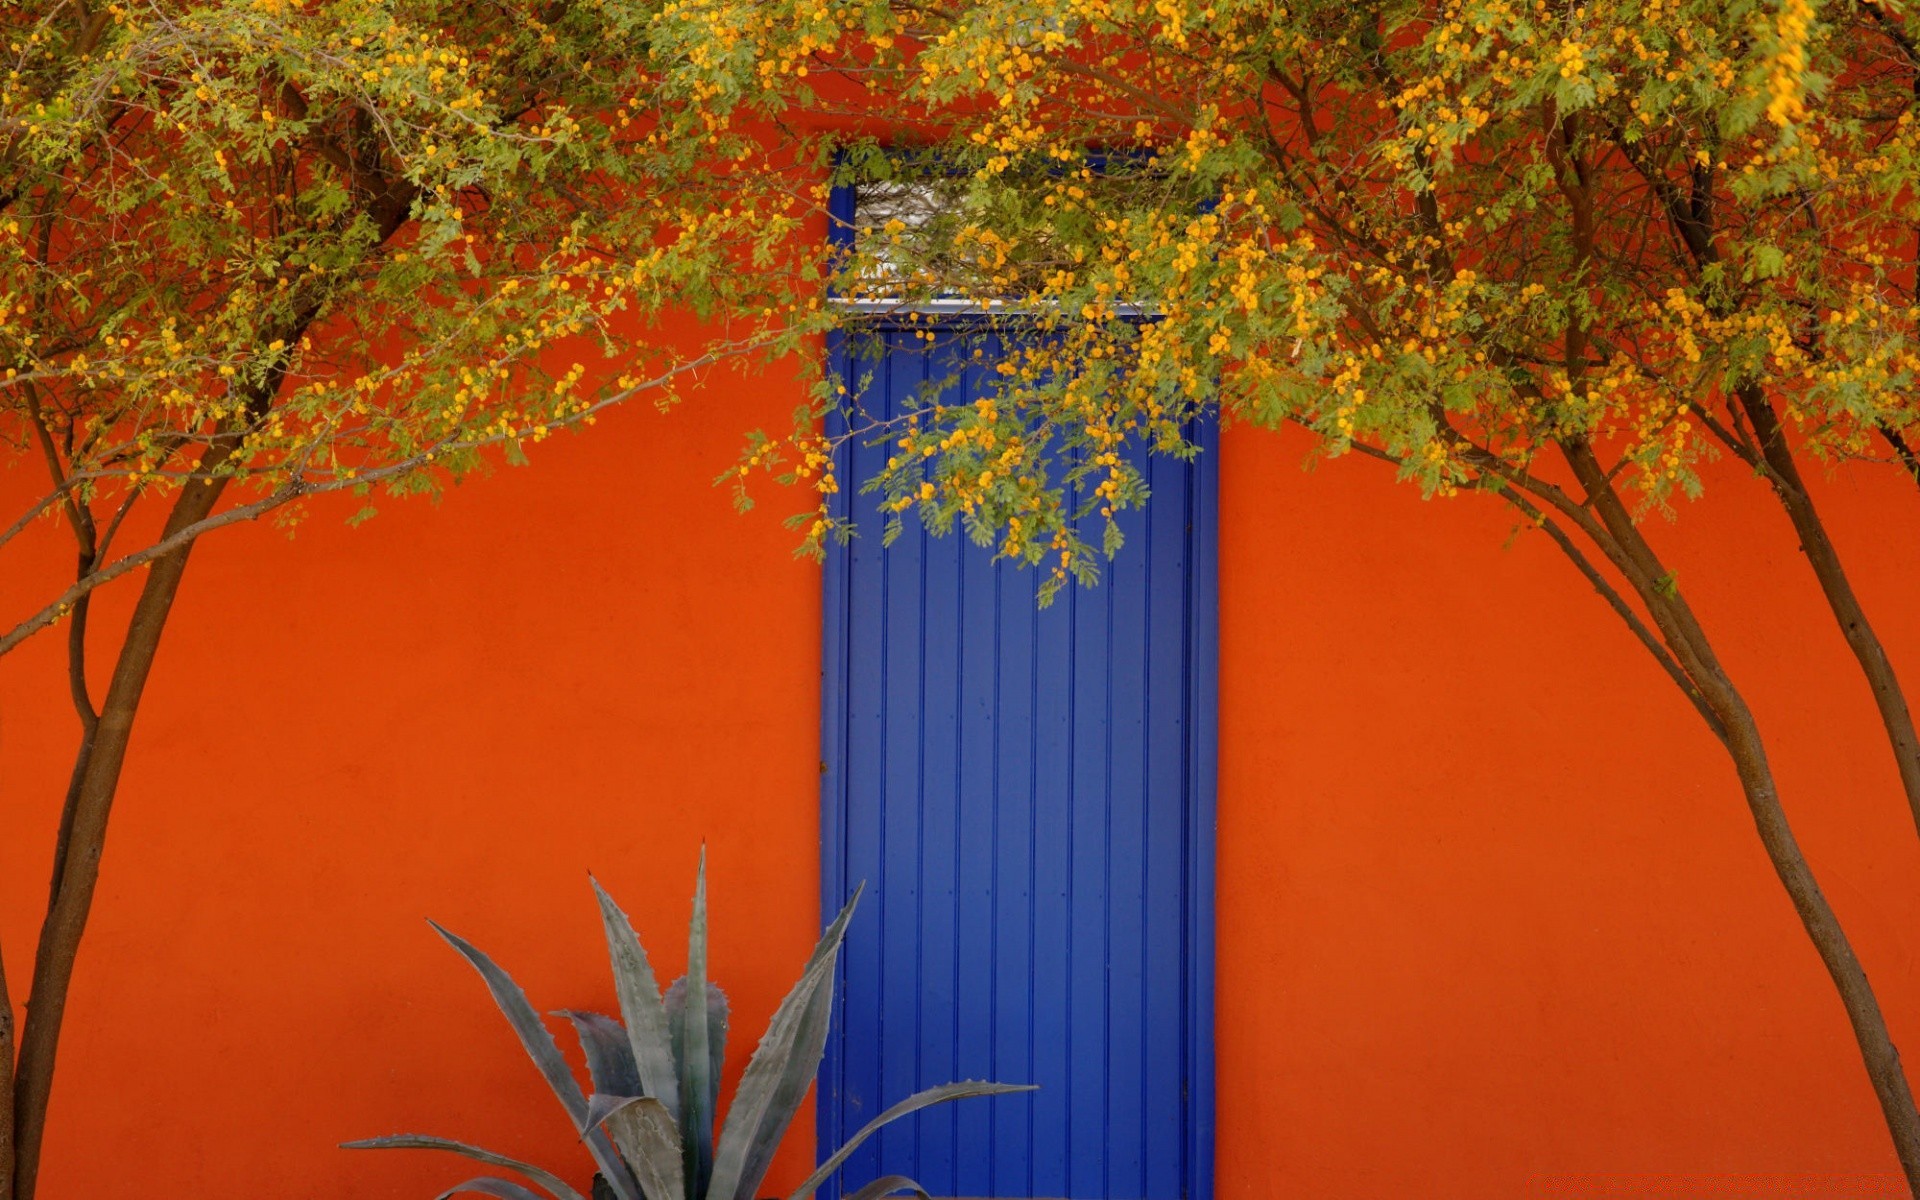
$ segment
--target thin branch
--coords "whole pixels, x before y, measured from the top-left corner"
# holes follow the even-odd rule
[[[50,508],[61,502],[66,492],[74,486],[74,481],[69,480],[67,484],[57,488],[42,496],[3,531],[0,531],[0,546],[4,546],[21,533]]]
[[[192,523],[138,551],[127,554],[81,578],[44,607],[0,636],[0,655],[5,655],[32,635],[63,618],[77,602],[109,582],[150,563],[216,529],[256,519],[296,501],[335,492],[365,488],[430,466],[436,459],[446,454],[482,449],[518,440],[512,435],[502,433],[474,439],[438,442],[413,456],[350,477],[342,476],[319,480],[295,477],[260,499]],[[676,378],[746,352],[750,347],[740,345],[710,352],[615,393],[553,424],[553,429],[575,425],[638,394],[660,388]]]
[[[1753,426],[1764,457],[1766,478],[1792,523],[1802,551],[1819,584],[1830,609],[1871,690],[1894,755],[1915,828],[1920,832],[1920,735],[1894,665],[1852,585],[1842,559],[1800,473],[1794,451],[1767,394],[1757,386],[1739,388],[1736,395]]]
[[[97,531],[90,507],[67,487],[69,475],[46,419],[37,387],[26,388],[29,421],[39,444],[51,479],[57,489],[62,489],[63,504],[76,545],[76,579],[84,579],[98,564]],[[99,715],[90,696],[86,667],[89,597],[81,597],[73,606],[67,646],[67,671],[69,694],[82,728],[83,755],[98,725]]]
[[[43,456],[51,480],[67,514],[73,533],[83,555],[91,553],[94,543],[94,532],[90,510],[75,498],[66,466],[62,462],[40,403],[37,388],[29,386],[26,390],[29,421]]]
[[[1519,494],[1504,488],[1499,493],[1533,520],[1557,545],[1627,626],[1688,700],[1718,740],[1725,744],[1729,742],[1729,733],[1723,721],[1708,705],[1703,695],[1671,652],[1558,524]]]
[[[1492,490],[1526,517],[1529,523],[1545,532],[1622,621],[1684,695],[1719,741],[1725,744],[1729,738],[1725,725],[1707,704],[1703,695],[1668,648],[1560,524],[1511,485],[1502,482]],[[1353,442],[1351,447],[1360,453],[1397,467],[1405,467],[1405,461],[1379,448],[1360,442]]]
[[[1703,405],[1695,405],[1692,412],[1717,440],[1746,465],[1756,468],[1762,464],[1761,456],[1757,446],[1750,439],[1746,426],[1737,410],[1730,409],[1732,424],[1724,424]]]
[[[105,556],[122,524],[144,493],[144,483],[133,483],[129,488],[116,511],[101,534],[95,551],[97,559]]]
[[[1914,448],[1905,438],[1900,430],[1888,425],[1879,425],[1879,431],[1892,448],[1908,474],[1912,476],[1916,484],[1920,484],[1920,460]]]
[[[1910,65],[1920,68],[1920,47],[1895,21],[1892,15],[1874,0],[1862,0],[1857,6],[1867,12],[1886,35],[1900,50]]]

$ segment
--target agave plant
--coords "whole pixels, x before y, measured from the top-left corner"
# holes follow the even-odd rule
[[[578,1036],[590,1077],[590,1091],[581,1087],[548,1029],[513,979],[477,948],[435,923],[432,928],[473,966],[580,1134],[596,1166],[595,1200],[752,1200],[818,1069],[827,1036],[837,955],[859,896],[858,890],[822,935],[797,982],[778,1008],[741,1078],[717,1138],[715,1125],[729,1014],[725,995],[708,979],[706,894],[703,851],[693,901],[687,972],[663,994],[627,916],[594,880],[622,1021],[595,1012],[561,1011]],[[807,1200],[865,1139],[893,1120],[943,1101],[1032,1090],[1029,1086],[967,1081],[926,1089],[888,1108],[820,1164],[789,1200]],[[555,1173],[463,1142],[435,1136],[403,1134],[344,1143],[350,1149],[433,1149],[449,1151],[523,1176],[556,1200],[587,1200]],[[543,1200],[540,1191],[508,1179],[484,1175],[440,1194],[479,1193],[505,1200]],[[893,1174],[868,1183],[847,1200],[873,1200],[903,1192],[926,1195],[911,1179]]]

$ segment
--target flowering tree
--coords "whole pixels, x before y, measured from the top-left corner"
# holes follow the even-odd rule
[[[688,65],[727,112],[799,108],[890,119],[919,150],[903,156],[847,139],[840,175],[879,199],[840,266],[840,289],[865,307],[968,303],[1031,329],[1026,349],[1001,365],[999,395],[965,406],[926,405],[884,426],[852,410],[845,437],[885,437],[898,448],[876,486],[896,516],[969,533],[1060,578],[1090,571],[1101,550],[1076,529],[1143,496],[1123,443],[1190,455],[1186,422],[1198,413],[1313,431],[1324,454],[1368,454],[1429,494],[1490,496],[1555,544],[1671,680],[1726,752],[1767,855],[1838,992],[1905,1174],[1920,1194],[1920,1116],[1874,991],[1788,825],[1759,725],[1675,572],[1645,531],[1702,488],[1702,464],[1729,458],[1763,479],[1791,528],[1872,693],[1908,804],[1920,827],[1920,744],[1902,687],[1805,482],[1812,463],[1920,473],[1915,454],[1920,323],[1914,228],[1920,224],[1920,21],[1893,0],[1072,0],[678,0],[662,18],[687,47],[727,29],[725,50]],[[832,442],[807,428],[790,439],[822,492],[833,491]],[[820,407],[857,407],[823,384]],[[823,507],[813,537],[837,532]]]
[[[641,392],[665,399],[712,363],[790,346],[802,322],[786,322],[793,280],[774,269],[737,269],[793,233],[783,197],[754,202],[779,179],[755,164],[779,145],[719,144],[697,107],[657,86],[648,5],[612,2],[523,6],[448,0],[206,0],[47,0],[3,9],[8,68],[0,99],[0,439],[44,476],[40,496],[4,519],[0,549],[36,522],[58,522],[72,537],[75,567],[65,579],[8,581],[29,604],[0,627],[0,654],[63,624],[78,741],[17,1051],[5,971],[0,969],[0,1200],[34,1196],[61,1023],[133,721],[193,545],[216,528],[294,509],[319,493],[429,492],[474,470],[494,446],[506,455]],[[93,592],[144,567],[131,619],[116,635],[89,622]],[[649,337],[649,320],[666,308],[715,315],[708,341]],[[110,683],[96,695],[87,667],[96,648],[113,655]]]

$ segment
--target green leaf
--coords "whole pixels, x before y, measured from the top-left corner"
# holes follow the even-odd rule
[[[451,1152],[488,1165],[516,1171],[544,1187],[557,1200],[586,1200],[557,1176],[539,1167],[466,1143],[430,1135],[400,1134],[343,1142],[341,1148],[356,1150],[381,1149],[425,1149]]]
[[[721,1081],[724,1069],[726,1040],[729,1015],[729,1003],[724,991],[710,981],[708,985],[708,1055],[710,1062],[710,1089],[706,1098],[705,1113],[717,1113]],[[676,1062],[684,1060],[685,1052],[685,1013],[687,986],[686,976],[682,976],[668,990],[665,1001],[673,1036]]]
[[[481,975],[501,1012],[506,1016],[524,1048],[572,1118],[601,1170],[623,1200],[639,1200],[606,1134],[586,1127],[587,1101],[552,1036],[517,984],[483,952],[430,920],[435,931],[469,961]]]
[[[682,1050],[678,1057],[681,1105],[681,1127],[689,1200],[700,1200],[707,1195],[707,1187],[713,1171],[714,1099],[717,1087],[710,1037],[707,983],[708,969],[708,926],[705,875],[705,847],[701,851],[689,933],[689,950],[681,1035],[675,1038]]]
[[[878,1200],[902,1191],[910,1191],[923,1200],[930,1200],[927,1193],[913,1180],[905,1176],[896,1174],[882,1177],[874,1180],[848,1196],[846,1200]]]
[[[816,1074],[823,1053],[831,1009],[832,980],[839,949],[863,888],[863,884],[820,938],[800,978],[778,1008],[737,1086],[721,1138],[710,1189],[701,1200],[753,1200],[775,1153]]]
[[[808,1200],[823,1182],[840,1167],[856,1148],[881,1128],[899,1118],[934,1105],[959,1099],[1017,1093],[1037,1090],[1036,1085],[1013,1085],[976,1081],[963,1081],[926,1089],[890,1107],[865,1126],[829,1158],[797,1189],[790,1195],[789,1200]]]
[[[569,1020],[576,1031],[595,1092],[620,1096],[644,1095],[625,1030],[617,1021],[602,1014],[571,1010],[561,1010],[555,1014]]]
[[[483,1194],[495,1197],[499,1200],[541,1200],[539,1194],[519,1184],[493,1177],[478,1177],[456,1185],[441,1193],[435,1200],[444,1200],[459,1193],[468,1192]]]
[[[678,1123],[680,1111],[678,1073],[675,1065],[669,1020],[651,965],[626,916],[596,880],[591,882],[599,903],[613,971],[616,993],[639,1077],[645,1093],[659,1100]]]
[[[650,1097],[623,1097],[616,1100],[600,1118],[628,1163],[634,1170],[648,1200],[681,1200],[685,1190],[681,1136],[671,1116],[658,1100]],[[596,1095],[595,1101],[608,1099]]]

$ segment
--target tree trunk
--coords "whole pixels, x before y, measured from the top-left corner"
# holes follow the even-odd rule
[[[1840,995],[1912,1196],[1920,1199],[1920,1116],[1898,1053],[1872,987],[1844,931],[1821,890],[1787,821],[1754,719],[1740,703],[1740,712],[1729,721],[1728,747],[1738,771],[1750,813],[1770,861]]]
[[[13,1070],[15,1054],[13,1007],[6,980],[4,956],[0,954],[0,1200],[14,1200],[13,1082]]]
[[[1794,835],[1780,800],[1757,721],[1720,661],[1706,633],[1616,491],[1612,481],[1584,441],[1561,442],[1562,451],[1611,541],[1607,555],[1627,578],[1703,698],[1722,723],[1719,735],[1733,762],[1763,847],[1841,998],[1911,1194],[1920,1200],[1920,1115],[1877,998],[1840,923],[1825,898]]]
[[[1751,389],[1741,392],[1741,405],[1751,421],[1766,465],[1769,482],[1800,539],[1800,547],[1811,566],[1844,637],[1868,681],[1893,753],[1916,832],[1920,832],[1920,735],[1891,660],[1866,615],[1808,491],[1771,405],[1764,397]]]
[[[33,1200],[46,1125],[59,1037],[71,981],[97,881],[109,818],[139,703],[193,543],[153,561],[130,621],[84,762],[52,896],[38,942],[13,1091],[14,1192],[0,1200]],[[209,516],[226,486],[227,478],[207,478],[231,453],[229,442],[212,446],[201,458],[197,477],[184,485],[170,512],[163,538]]]

